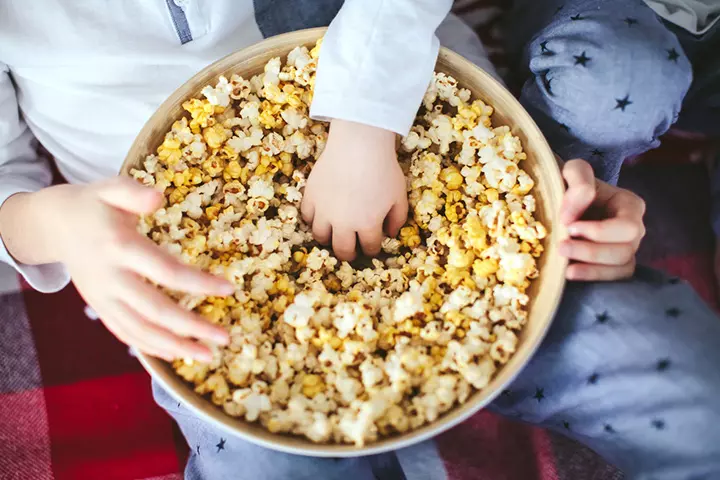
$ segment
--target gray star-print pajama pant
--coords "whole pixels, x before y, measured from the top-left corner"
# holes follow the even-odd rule
[[[623,160],[659,146],[658,138],[674,124],[683,130],[720,137],[720,22],[702,36],[696,36],[661,19],[641,0],[513,0],[514,10],[508,17],[507,42],[512,64],[517,67],[514,77],[523,82],[520,100],[541,128],[555,151],[563,158],[584,158],[592,163],[597,178],[616,184]],[[713,213],[715,232],[720,235],[720,168],[713,182],[713,193],[717,200]]]
[[[547,338],[526,369],[488,409],[519,420],[559,431],[589,446],[624,471],[628,478],[648,480],[720,479],[720,320],[686,284],[640,266],[632,279],[620,282],[569,285]],[[622,159],[656,146],[658,137],[676,120],[685,96],[693,101],[688,125],[705,125],[705,119],[713,118],[704,105],[717,105],[719,67],[715,69],[715,81],[704,79],[698,88],[691,87],[692,69],[677,35],[639,0],[588,0],[558,1],[516,0],[517,11],[511,31],[527,75],[521,98],[548,136],[555,150],[565,157],[589,157],[601,179],[616,181]],[[187,479],[432,479],[447,479],[447,472],[432,441],[383,455],[350,459],[320,459],[279,453],[227,435],[195,417],[155,384],[155,400],[176,419],[192,450],[185,473]],[[698,95],[714,99],[703,104]]]

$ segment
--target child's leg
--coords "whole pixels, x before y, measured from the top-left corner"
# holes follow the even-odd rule
[[[522,64],[526,80],[522,89],[521,101],[534,117],[556,152],[564,158],[585,158],[594,165],[596,176],[610,182],[616,182],[622,160],[655,147],[659,144],[657,139],[676,120],[692,78],[691,67],[677,38],[642,0],[519,0],[507,33],[514,59]]]
[[[671,280],[657,272],[639,268],[635,278],[626,282],[569,285],[553,325],[541,348],[518,378],[494,403],[491,409],[505,415],[559,431],[588,445],[624,471],[632,479],[663,479],[720,478],[720,319],[709,310],[689,286]]]

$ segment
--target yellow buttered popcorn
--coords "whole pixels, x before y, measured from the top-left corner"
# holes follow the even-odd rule
[[[192,99],[182,104],[185,110],[189,112],[191,116],[191,120],[189,123],[192,133],[200,133],[201,129],[206,127],[214,122],[213,116],[215,113],[216,108],[206,100]]]
[[[221,147],[228,138],[225,128],[220,124],[215,124],[214,126],[203,128],[203,137],[208,146],[212,149],[217,149]]]
[[[261,74],[247,79],[235,74],[201,90],[200,95],[183,103],[186,116],[175,121],[157,151],[131,172],[135,179],[164,193],[166,201],[162,209],[141,219],[138,230],[188,263],[228,279],[236,288],[235,294],[226,298],[173,294],[181,305],[228,329],[231,344],[218,349],[210,365],[182,359],[173,362],[173,369],[199,393],[232,415],[260,424],[271,431],[305,436],[312,441],[362,444],[420,427],[467,399],[474,390],[483,389],[496,370],[510,359],[527,316],[527,288],[538,273],[536,259],[542,254],[546,228],[534,218],[533,179],[521,168],[525,155],[520,141],[507,126],[492,125],[493,107],[475,99],[448,74],[435,73],[411,131],[398,148],[398,160],[407,176],[410,217],[396,239],[385,239],[380,258],[340,263],[329,250],[315,244],[310,228],[303,223],[300,207],[307,176],[327,141],[328,125],[308,118],[321,42],[313,48],[297,47],[284,59],[272,58]]]

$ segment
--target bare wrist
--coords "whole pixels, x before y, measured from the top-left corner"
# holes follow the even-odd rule
[[[396,135],[394,132],[381,128],[365,124],[339,119],[332,119],[330,126],[330,136],[347,136],[362,141],[385,142],[394,145]]]
[[[54,186],[40,191],[31,193],[18,193],[8,198],[0,208],[0,234],[7,250],[17,262],[30,265],[53,263],[58,261],[54,245],[57,239],[53,233],[53,219],[57,219],[57,201],[52,199],[58,196]]]

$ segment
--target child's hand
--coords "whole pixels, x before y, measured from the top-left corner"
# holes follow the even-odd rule
[[[594,281],[605,281],[616,280],[632,276],[635,269],[635,255],[645,232],[643,217],[646,205],[642,199],[630,191],[609,185],[595,178],[591,166],[583,160],[571,160],[564,165],[563,174],[568,186],[561,209],[561,221],[567,226],[572,239],[565,241],[560,247],[560,253],[573,261],[567,271],[567,278],[571,280]]]
[[[386,130],[346,121],[333,120],[326,148],[310,174],[305,190],[302,205],[302,214],[305,221],[311,225],[316,240],[322,244],[332,244],[335,255],[342,260],[351,260],[356,256],[356,236],[365,254],[373,256],[379,253],[384,234],[395,237],[407,218],[408,208],[405,177],[397,161],[395,149],[395,134]]]
[[[161,204],[162,196],[159,192],[143,187],[131,179],[118,177],[105,182],[83,186],[58,186],[46,190],[54,204],[53,209],[57,212],[58,220],[50,234],[54,236],[53,256],[66,266],[78,291],[99,316],[110,331],[122,341],[146,353],[169,360],[180,357],[189,357],[205,361],[211,361],[211,354],[208,348],[192,339],[200,339],[223,344],[228,341],[227,332],[221,327],[212,325],[193,312],[186,311],[145,279],[175,290],[208,295],[227,295],[233,292],[232,285],[222,279],[181,263],[177,259],[137,232],[137,215],[154,211]]]

